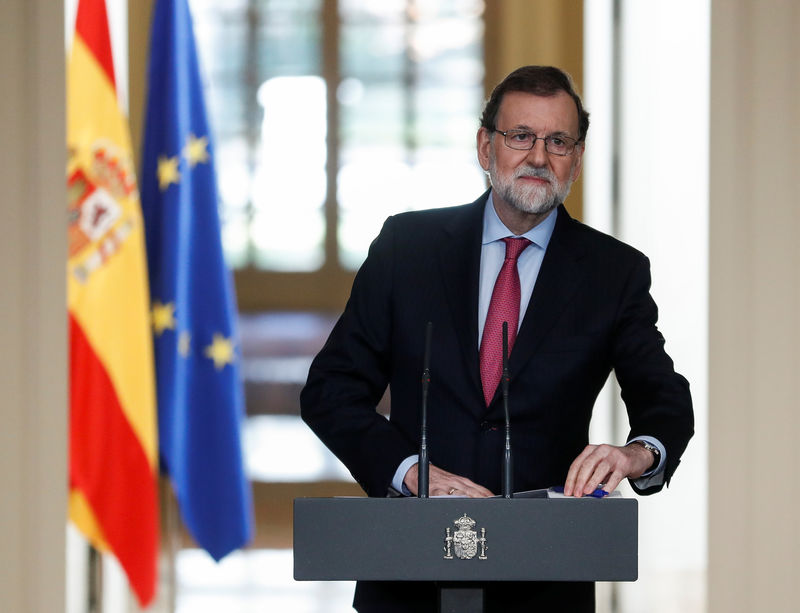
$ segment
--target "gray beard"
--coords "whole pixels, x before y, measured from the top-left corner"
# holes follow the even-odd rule
[[[517,168],[509,179],[500,176],[497,172],[494,156],[490,156],[489,175],[492,187],[504,201],[516,209],[524,213],[540,215],[548,213],[564,201],[569,194],[572,182],[568,181],[564,184],[560,183],[551,172],[543,168],[536,168],[528,166]],[[525,176],[532,176],[542,178],[550,181],[550,186],[530,185],[524,185],[514,180]]]

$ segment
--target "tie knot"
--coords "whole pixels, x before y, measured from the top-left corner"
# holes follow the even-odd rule
[[[505,258],[516,261],[524,249],[532,242],[526,238],[520,238],[508,237],[503,239],[506,246],[506,251]]]

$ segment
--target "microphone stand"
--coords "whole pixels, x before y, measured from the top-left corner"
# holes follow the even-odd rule
[[[429,498],[429,463],[427,441],[427,403],[428,389],[430,382],[430,373],[429,366],[432,329],[432,322],[428,321],[426,328],[424,358],[422,381],[421,425],[420,430],[420,445],[418,465],[418,498]]]
[[[513,498],[513,487],[512,456],[510,430],[510,421],[508,401],[508,391],[510,378],[508,366],[508,323],[503,321],[502,334],[502,373],[501,380],[504,410],[505,414],[505,444],[503,464],[502,479],[503,497],[508,499]]]

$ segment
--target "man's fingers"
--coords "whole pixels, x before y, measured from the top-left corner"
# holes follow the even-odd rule
[[[467,479],[466,478],[462,484],[463,487],[454,486],[454,487],[450,489],[454,489],[453,493],[454,495],[462,493],[470,497],[489,497],[494,494],[486,488]]]
[[[571,465],[565,482],[564,491],[565,495],[570,496],[583,491],[586,475],[581,479],[582,472],[586,468],[586,463],[596,447],[595,445],[587,445],[581,453],[576,458]]]
[[[579,475],[576,485],[576,490],[585,494],[590,494],[596,490],[600,484],[605,484],[608,480],[613,469],[608,461],[604,458],[598,458],[592,455],[584,464]]]
[[[450,473],[430,464],[430,495],[457,495],[471,497],[488,497],[494,495],[488,489],[466,478]]]
[[[468,479],[449,472],[429,464],[429,496],[455,495],[471,497],[489,497],[493,495],[488,489],[475,483]],[[414,464],[408,471],[404,479],[406,486],[413,495],[418,495],[418,464]]]
[[[624,477],[615,473],[610,476],[602,489],[609,493],[609,494],[616,490],[619,485]]]
[[[585,466],[581,469],[581,473],[577,479],[574,489],[574,496],[581,496],[590,494],[596,490],[600,484],[604,484],[609,474],[605,468]]]
[[[602,484],[602,489],[610,493],[614,490],[625,477],[637,477],[641,472],[634,467],[631,457],[632,451],[625,447],[619,447],[605,444],[596,446],[588,445],[575,460],[570,467],[564,489],[566,495],[580,496],[590,494]]]
[[[432,496],[443,496],[448,495],[477,498],[484,497],[488,497],[493,494],[486,489],[479,486],[471,486],[458,483],[444,482],[434,487],[430,492]]]
[[[579,497],[594,492],[602,483],[604,491],[609,491],[606,487],[610,483],[619,482],[619,478],[614,475],[618,471],[620,458],[614,456],[615,447],[607,445],[588,445],[571,465],[565,485],[565,494]]]
[[[435,495],[453,495],[479,498],[493,496],[492,492],[485,488],[467,479],[461,478],[451,478],[443,480],[441,484],[436,488],[442,491],[437,491]]]

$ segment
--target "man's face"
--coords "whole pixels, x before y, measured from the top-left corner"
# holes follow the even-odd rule
[[[545,214],[567,198],[571,185],[580,173],[583,148],[583,144],[579,143],[571,154],[562,157],[546,152],[543,141],[537,140],[531,150],[516,150],[505,146],[503,135],[481,127],[478,133],[478,155],[480,164],[489,174],[494,193],[495,206],[512,208],[524,213]],[[500,131],[523,130],[534,133],[538,137],[557,135],[578,139],[579,133],[578,117],[575,103],[567,93],[562,91],[553,96],[545,97],[522,92],[509,92],[504,95],[497,116],[495,128]]]

